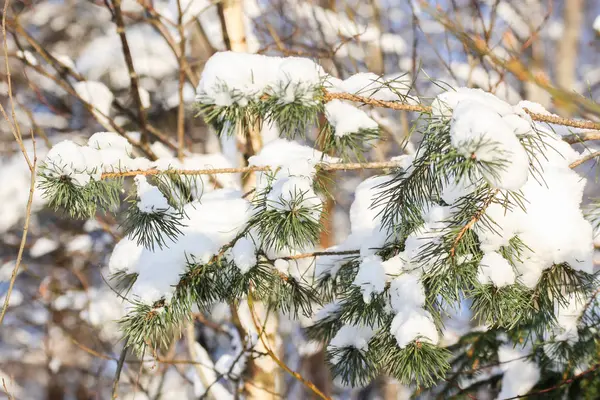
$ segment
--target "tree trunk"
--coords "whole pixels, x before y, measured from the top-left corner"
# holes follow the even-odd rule
[[[255,359],[249,364],[249,383],[245,387],[249,399],[271,400],[278,399],[281,388],[281,374],[276,363],[266,355]],[[224,0],[218,4],[223,31],[224,40],[228,49],[237,52],[248,52],[245,32],[243,6],[242,0]],[[247,165],[248,158],[260,151],[262,146],[260,122],[256,122],[244,133],[240,124],[236,127],[237,147],[242,150],[243,154],[240,164]],[[277,341],[278,329],[277,316],[270,312],[269,323],[265,323],[266,307],[257,301],[254,305],[256,313],[265,325],[263,334],[271,350],[276,354],[278,358],[282,359],[282,350]],[[243,192],[248,192],[256,186],[256,178],[254,172],[244,176],[243,183]],[[253,326],[242,318],[242,326],[246,332],[255,330]],[[259,352],[266,353],[265,349],[260,339],[254,349]],[[232,147],[225,137],[223,145]]]
[[[556,82],[558,87],[567,91],[572,91],[576,81],[576,70],[579,47],[579,43],[581,32],[581,28],[583,21],[583,11],[585,0],[571,0],[564,2],[563,21],[564,31],[561,39],[558,43],[556,55]],[[564,116],[569,116],[572,112],[572,105],[567,103],[561,103],[559,99],[555,99],[560,113]]]

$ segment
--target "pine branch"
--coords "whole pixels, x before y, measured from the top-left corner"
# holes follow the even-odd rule
[[[455,258],[456,248],[460,241],[468,230],[472,228],[477,221],[484,215],[487,208],[489,206],[493,203],[495,197],[499,190],[497,189],[492,192],[487,199],[483,204],[479,210],[465,226],[461,229],[456,237],[452,246],[449,253],[452,258]]]
[[[347,93],[333,93],[325,91],[323,96],[325,101],[330,101],[336,99],[351,101],[371,105],[377,107],[385,108],[402,111],[412,111],[422,113],[432,113],[432,106],[413,105],[400,102],[379,100],[368,97]],[[570,119],[557,116],[535,113],[525,108],[528,115],[535,121],[558,125],[573,127],[583,129],[600,130],[600,123],[591,121]],[[578,141],[584,140],[585,137],[588,140],[598,140],[600,136],[600,135],[580,136]],[[569,137],[568,140],[574,140],[574,137]]]

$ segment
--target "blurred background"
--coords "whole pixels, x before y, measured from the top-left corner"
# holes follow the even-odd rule
[[[193,99],[205,61],[217,51],[230,50],[272,55],[308,57],[318,61],[331,75],[344,79],[356,73],[368,71],[406,83],[406,100],[427,103],[446,88],[464,86],[484,89],[513,104],[529,99],[560,116],[598,120],[600,106],[594,107],[600,87],[600,2],[589,0],[431,0],[69,0],[3,0],[7,57],[1,56],[0,103],[20,128],[22,148],[5,118],[0,119],[0,295],[3,303],[17,257],[26,216],[31,176],[22,151],[41,161],[51,145],[67,138],[83,143],[95,132],[113,130],[133,140],[139,156],[176,159],[188,168],[239,166],[244,162],[244,142],[220,138],[196,116]],[[19,272],[0,331],[0,398],[61,400],[110,399],[121,346],[117,320],[124,314],[124,305],[111,289],[106,265],[120,234],[118,213],[78,222],[46,208],[39,190],[33,196],[28,236]],[[205,393],[207,369],[216,383],[234,393],[241,378],[232,375],[229,367],[239,351],[231,337],[231,317],[229,307],[218,303],[209,313],[197,313],[190,335],[174,341],[168,353],[125,361],[118,392],[123,399],[187,399],[216,398]],[[302,334],[302,322],[280,319],[277,329],[286,363],[328,394],[351,399],[400,399],[409,397],[413,390],[383,376],[366,388],[348,389],[331,380],[320,344],[307,341]],[[420,136],[411,129],[418,124],[419,114],[371,108],[368,112],[381,126],[383,135],[364,158],[380,162],[414,150]],[[322,248],[344,239],[348,231],[348,211],[356,185],[374,172],[339,172],[335,177],[335,198],[328,203],[327,233],[321,239]],[[283,375],[279,394],[260,398],[310,398],[300,383]],[[444,342],[450,343],[470,328],[466,310],[450,321]],[[587,190],[590,198],[597,194],[594,160],[577,167],[589,180]],[[221,186],[240,186],[240,176],[218,178]],[[263,128],[263,143],[279,136],[276,128]],[[139,77],[135,94],[129,72],[132,66]],[[553,127],[562,135],[582,132],[576,129]],[[493,394],[484,387],[477,399],[493,398]],[[184,342],[192,337],[197,345],[195,354]],[[118,27],[123,29],[129,46],[124,48]],[[314,143],[317,132],[309,132],[306,141]],[[590,101],[573,101],[574,93]],[[11,88],[7,79],[7,65],[11,74]]]

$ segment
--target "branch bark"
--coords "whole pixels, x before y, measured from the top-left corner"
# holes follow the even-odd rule
[[[124,21],[121,9],[121,0],[113,0],[114,14],[117,26],[117,32],[119,35],[121,41],[124,57],[126,62],[130,77],[131,94],[136,104],[141,133],[141,143],[146,144],[149,142],[147,125],[146,120],[146,114],[140,95],[138,77],[134,67],[133,60],[125,32],[125,28]]]
[[[579,44],[583,21],[583,12],[584,0],[570,0],[564,3],[563,18],[563,34],[557,44],[556,59],[556,85],[564,90],[570,91],[574,86],[576,78],[576,69],[578,58]],[[569,103],[563,104],[559,103],[559,112],[564,116],[569,116],[572,112],[572,107]]]

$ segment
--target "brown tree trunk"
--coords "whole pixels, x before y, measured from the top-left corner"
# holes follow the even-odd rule
[[[271,400],[277,399],[281,389],[281,374],[275,362],[267,356],[254,359],[249,366],[249,383],[245,387],[249,399]],[[224,0],[218,4],[223,31],[224,40],[228,48],[232,51],[245,53],[248,49],[246,41],[242,0]],[[236,127],[236,133],[238,145],[238,149],[242,149],[243,157],[240,163],[246,166],[248,158],[260,151],[262,143],[260,123],[258,122],[249,128],[247,132],[243,132],[241,124]],[[282,350],[277,344],[276,340],[278,332],[277,316],[269,313],[269,323],[262,319],[265,328],[263,334],[271,350],[281,359],[282,355]],[[256,179],[255,174],[251,173],[244,176],[243,185],[244,192],[248,192],[256,186]],[[266,315],[266,307],[259,302],[255,302],[254,306],[256,314],[260,317]],[[254,349],[259,352],[266,353],[265,349],[260,339]],[[255,328],[251,325],[242,327],[247,331],[251,331]]]
[[[556,55],[556,82],[558,87],[567,91],[572,91],[576,81],[576,70],[579,47],[579,43],[581,32],[581,28],[583,21],[583,12],[585,0],[570,0],[564,2],[563,21],[564,31],[561,39],[558,43]],[[568,103],[561,103],[559,98],[555,100],[560,113],[564,116],[569,116],[572,112],[572,105]]]

